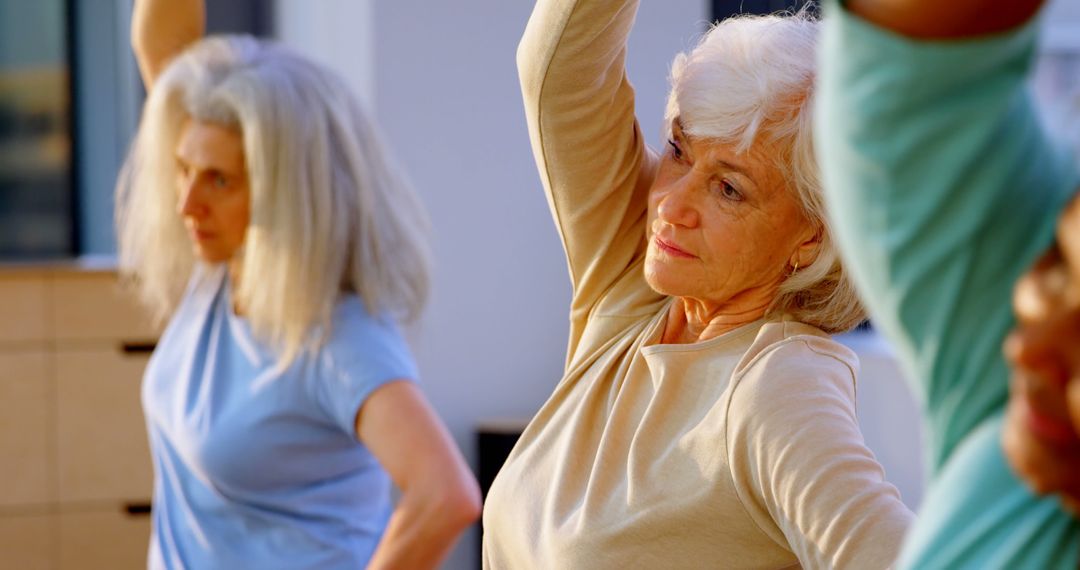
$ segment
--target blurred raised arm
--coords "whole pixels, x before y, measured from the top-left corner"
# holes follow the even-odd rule
[[[206,22],[205,5],[203,0],[135,0],[132,19],[131,40],[140,73],[147,91],[151,89],[154,82],[172,59],[189,45],[199,39],[205,34]]]
[[[1079,549],[1068,519],[1052,501],[1038,501],[1006,468],[998,435],[1010,375],[1000,347],[1014,322],[1010,302],[1013,283],[1052,242],[1055,215],[1076,188],[1074,170],[1065,152],[1054,145],[1040,121],[1026,81],[1036,54],[1037,28],[1031,17],[1039,3],[1028,0],[981,4],[995,15],[975,13],[976,2],[856,1],[826,1],[815,112],[815,141],[835,236],[877,329],[889,339],[923,405],[932,485],[905,547],[902,568],[1075,568]]]

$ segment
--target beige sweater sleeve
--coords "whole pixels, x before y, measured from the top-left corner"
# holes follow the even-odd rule
[[[766,351],[739,376],[730,403],[726,445],[734,483],[741,501],[757,526],[779,544],[788,544],[804,568],[831,568],[868,570],[889,568],[897,556],[905,533],[914,517],[902,502],[897,489],[885,480],[883,470],[863,441],[856,417],[854,371],[831,351],[831,340],[794,337]]]
[[[518,49],[517,60],[531,142],[541,179],[566,253],[573,289],[569,355],[573,354],[590,311],[607,290],[631,267],[643,250],[648,188],[651,182],[652,162],[634,115],[634,92],[625,72],[626,42],[636,14],[637,1],[591,0],[538,0]]]

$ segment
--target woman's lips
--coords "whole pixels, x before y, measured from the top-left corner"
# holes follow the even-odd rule
[[[659,237],[655,237],[655,242],[660,250],[674,257],[685,258],[696,258],[696,256],[682,249],[670,242],[664,240]]]
[[[190,235],[195,239],[199,241],[204,241],[214,238],[214,233],[203,230],[193,229],[189,229]]]
[[[1041,412],[1026,398],[1021,398],[1024,420],[1030,430],[1041,439],[1057,444],[1068,444],[1077,440],[1078,436],[1069,422]]]

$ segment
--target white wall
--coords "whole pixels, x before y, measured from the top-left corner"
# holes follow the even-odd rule
[[[892,350],[877,333],[858,331],[839,336],[838,340],[856,352],[861,363],[857,383],[857,411],[861,430],[866,443],[885,470],[887,480],[897,487],[905,504],[914,511],[921,503],[925,488],[926,471],[923,450],[924,436],[917,403],[901,372]]]
[[[303,54],[341,73],[359,99],[370,107],[374,105],[374,76],[375,55],[372,10],[373,0],[274,0],[273,17],[275,35]]]

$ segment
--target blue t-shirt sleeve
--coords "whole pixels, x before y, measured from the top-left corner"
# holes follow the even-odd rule
[[[323,361],[326,371],[315,385],[316,399],[335,425],[355,438],[355,421],[357,413],[369,396],[383,385],[396,380],[417,381],[419,377],[417,368],[407,344],[395,323],[390,320],[354,315],[342,318],[348,322],[336,322],[337,329],[332,339],[324,349]]]
[[[1011,33],[979,39],[947,42],[916,41],[875,27],[830,2],[825,11],[815,132],[833,228],[847,264],[877,326],[894,345],[926,409],[931,466],[938,470],[964,436],[1001,409],[1007,396],[1007,372],[1000,345],[1012,325],[1011,288],[1016,279],[1051,242],[1056,215],[1078,182],[1066,152],[1054,146],[1040,124],[1025,81],[1035,52],[1037,26],[1033,23]]]

